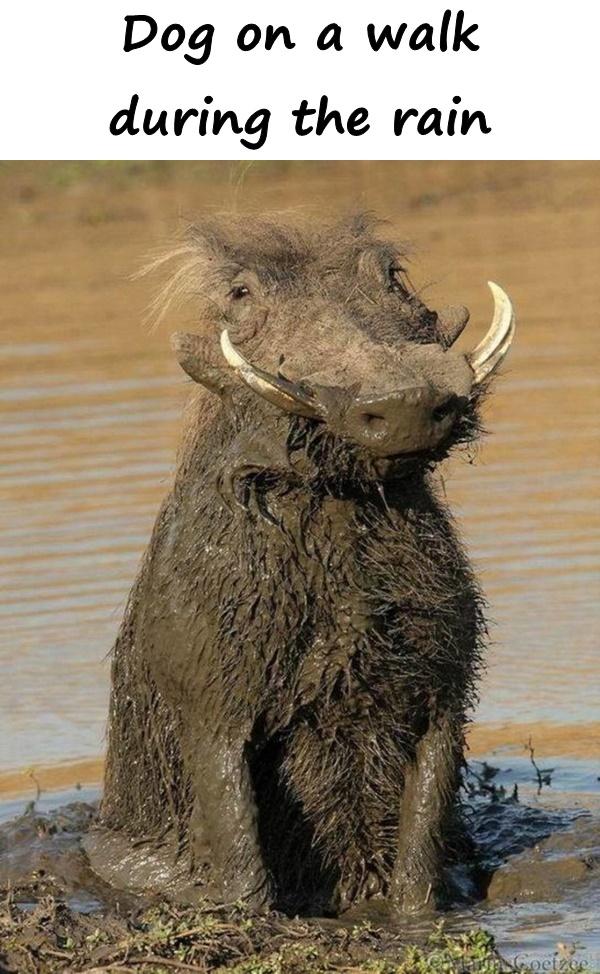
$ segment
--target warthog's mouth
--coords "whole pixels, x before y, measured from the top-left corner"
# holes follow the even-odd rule
[[[375,457],[407,459],[436,449],[446,439],[473,397],[505,358],[515,334],[515,315],[509,298],[498,285],[489,282],[494,301],[494,316],[487,334],[471,352],[463,354],[450,347],[430,346],[436,367],[431,378],[424,372],[421,379],[400,380],[396,388],[384,394],[359,395],[357,389],[313,384],[289,379],[280,372],[275,375],[250,363],[233,345],[226,330],[221,333],[221,349],[228,364],[243,383],[256,394],[285,412],[324,423],[329,431],[364,448]],[[444,365],[453,377],[454,388],[436,381],[435,373],[444,373]],[[427,346],[418,346],[423,352]]]

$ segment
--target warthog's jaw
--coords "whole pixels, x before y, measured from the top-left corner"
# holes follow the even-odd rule
[[[393,457],[435,449],[447,438],[453,426],[483,382],[497,369],[509,350],[515,331],[515,316],[509,298],[498,285],[489,282],[495,305],[492,323],[486,335],[474,350],[464,355],[450,349],[440,354],[453,356],[453,370],[458,377],[456,389],[441,391],[425,379],[418,383],[399,383],[398,387],[384,395],[373,394],[360,396],[356,388],[347,389],[292,381],[280,373],[274,375],[249,363],[232,344],[226,330],[221,334],[221,347],[226,361],[236,374],[252,391],[283,411],[322,422],[335,434],[351,440],[377,457]]]

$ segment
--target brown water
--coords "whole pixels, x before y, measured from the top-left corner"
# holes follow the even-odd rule
[[[576,163],[459,163],[255,164],[252,168],[225,164],[101,165],[5,164],[0,169],[2,302],[0,308],[1,429],[0,632],[0,772],[97,756],[102,752],[108,681],[107,655],[159,502],[169,483],[186,385],[168,350],[168,330],[194,326],[188,315],[174,317],[152,335],[141,325],[149,283],[127,281],[142,259],[177,226],[178,217],[212,209],[308,208],[312,212],[363,205],[390,219],[392,231],[417,244],[413,278],[426,289],[429,304],[467,303],[472,309],[471,343],[480,337],[490,316],[489,277],[508,289],[518,311],[518,333],[513,354],[487,410],[488,436],[475,466],[454,460],[445,471],[447,492],[462,521],[472,554],[480,569],[496,623],[474,740],[480,751],[508,741],[520,749],[531,732],[538,754],[561,754],[563,760],[598,757],[600,582],[597,574],[599,529],[597,484],[600,336],[600,165]]]

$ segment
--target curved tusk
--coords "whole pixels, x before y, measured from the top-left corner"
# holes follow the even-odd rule
[[[319,410],[316,400],[294,383],[284,378],[272,375],[248,362],[233,345],[229,338],[227,330],[223,330],[220,339],[221,348],[224,356],[229,365],[236,371],[242,381],[256,393],[274,405],[288,412],[307,417],[316,418],[321,418],[322,414]]]
[[[507,294],[496,284],[490,281],[488,283],[494,299],[494,315],[489,331],[475,349],[467,355],[467,359],[475,375],[475,384],[479,384],[497,368],[507,354],[515,334],[516,322],[514,310]]]

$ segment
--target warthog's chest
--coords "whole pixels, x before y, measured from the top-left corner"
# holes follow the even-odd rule
[[[249,717],[261,711],[271,726],[285,726],[298,711],[320,710],[339,703],[347,717],[386,699],[392,708],[402,709],[406,693],[412,694],[422,668],[408,658],[403,632],[404,621],[415,613],[422,629],[423,614],[413,595],[425,574],[413,526],[402,514],[379,507],[359,508],[352,501],[324,498],[318,506],[302,506],[296,498],[269,499],[274,523],[266,523],[255,515],[234,517],[216,510],[208,531],[180,531],[181,517],[171,519],[172,529],[161,534],[161,545],[152,568],[152,588],[147,600],[148,651],[168,682],[182,681],[183,691],[204,696],[210,686],[225,708]]]
[[[365,714],[373,704],[373,695],[368,686],[378,683],[394,694],[402,682],[400,695],[404,695],[404,681],[399,679],[398,655],[392,642],[386,640],[383,596],[378,589],[377,573],[368,564],[368,548],[373,541],[371,529],[357,517],[354,507],[347,502],[329,499],[314,518],[292,562],[282,561],[281,574],[269,597],[275,617],[278,613],[290,623],[290,605],[299,607],[293,624],[275,631],[267,675],[266,699],[271,725],[288,723],[299,710],[323,714],[334,708],[349,721]]]

